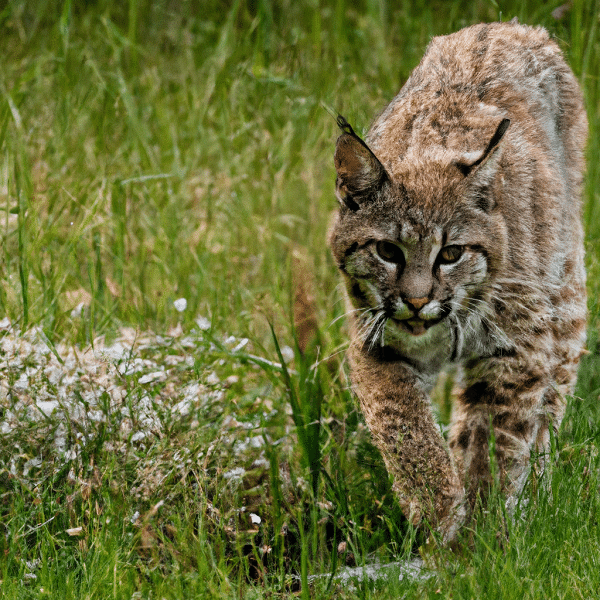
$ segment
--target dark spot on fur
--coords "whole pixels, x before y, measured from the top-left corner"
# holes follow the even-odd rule
[[[502,427],[504,426],[511,415],[511,413],[507,412],[503,412],[495,415],[492,422],[495,427]]]
[[[495,441],[497,445],[496,456],[497,460],[503,453],[501,448],[510,444],[510,440],[508,436],[502,432],[498,432],[495,436]]]
[[[468,476],[471,482],[471,487],[469,491],[469,499],[472,503],[476,502],[478,497],[483,499],[487,496],[490,485],[489,476],[488,433],[487,427],[479,426],[474,431],[472,446],[476,451],[473,456],[471,463],[468,470]]]
[[[493,388],[485,381],[480,381],[471,385],[465,389],[461,396],[462,401],[468,405],[484,404],[491,405],[496,405],[500,406],[505,405],[510,405],[511,403],[512,394],[504,394]]]
[[[531,423],[524,421],[518,421],[513,427],[514,432],[523,437],[525,437],[531,433],[532,427]]]
[[[346,249],[344,254],[346,258],[347,257],[354,253],[357,250],[358,246],[358,242],[354,242],[350,247]]]
[[[487,383],[482,381],[474,384],[465,389],[462,395],[462,398],[465,403],[471,405],[480,403],[484,397],[488,394],[489,387]]]
[[[406,122],[404,128],[407,133],[409,133],[413,130],[414,123],[417,117],[417,114],[412,114]]]
[[[476,38],[478,42],[482,42],[486,40],[488,36],[489,25],[482,25],[478,33]]]
[[[523,380],[521,384],[521,389],[526,390],[530,390],[532,389],[539,384],[542,378],[540,377],[542,376],[532,375]]]
[[[550,406],[555,406],[558,404],[557,400],[559,396],[558,397],[558,393],[554,390],[547,390],[544,395],[543,402],[543,403],[545,407]]]
[[[470,432],[466,430],[463,430],[460,434],[457,439],[457,444],[464,450],[468,449],[469,444]]]
[[[354,283],[352,287],[352,296],[356,298],[360,301],[364,303],[366,303],[367,300],[364,293],[359,284],[360,283]]]
[[[563,368],[556,369],[555,376],[554,375],[555,380],[558,385],[564,385],[570,382],[572,378],[572,374],[570,370]]]
[[[462,118],[464,114],[463,110],[457,101],[454,101],[451,106],[449,106],[445,114],[452,121],[456,120],[457,121]],[[465,86],[461,84],[457,84],[452,86],[452,90],[460,94],[468,93],[470,90],[470,86]]]
[[[475,429],[474,435],[474,445],[480,448],[485,445],[486,445],[488,441],[489,433],[487,427],[480,426]]]
[[[573,273],[574,271],[575,263],[572,259],[566,258],[565,261],[563,268],[563,272],[565,275],[569,275]]]
[[[482,59],[487,53],[488,51],[488,45],[484,45],[479,49],[474,52],[475,55]]]
[[[470,358],[465,360],[464,365],[465,369],[468,371],[473,369],[478,365],[480,361],[480,357],[473,357],[475,358]]]

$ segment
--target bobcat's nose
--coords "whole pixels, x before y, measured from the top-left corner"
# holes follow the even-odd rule
[[[429,302],[429,297],[423,297],[421,298],[409,298],[405,299],[405,303],[409,305],[416,313],[425,305]]]

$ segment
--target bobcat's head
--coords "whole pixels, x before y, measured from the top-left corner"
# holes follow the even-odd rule
[[[345,278],[347,290],[359,324],[357,329],[365,347],[390,346],[401,350],[418,343],[416,338],[428,339],[436,328],[451,329],[456,340],[476,314],[480,320],[486,318],[487,286],[505,259],[506,235],[502,218],[494,211],[502,196],[501,154],[500,143],[510,123],[509,119],[498,119],[484,130],[480,148],[466,151],[437,146],[410,150],[390,173],[364,141],[357,136],[343,117],[338,117],[338,123],[343,132],[336,143],[335,162],[337,172],[336,193],[341,207],[330,232],[330,243],[337,263]]]

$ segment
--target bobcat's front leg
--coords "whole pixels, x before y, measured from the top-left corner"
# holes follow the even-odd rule
[[[381,452],[388,471],[394,478],[393,487],[404,513],[411,523],[416,525],[425,520],[435,529],[441,532],[446,541],[452,541],[464,519],[465,511],[463,506],[464,490],[456,469],[432,414],[429,399],[420,381],[403,362],[384,362],[375,359],[359,348],[353,347],[349,353],[352,380],[368,425],[376,445]]]

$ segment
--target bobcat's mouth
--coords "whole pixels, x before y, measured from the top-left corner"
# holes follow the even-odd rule
[[[416,337],[424,334],[428,329],[442,320],[441,318],[430,320],[425,320],[414,317],[404,320],[390,319],[397,324],[405,331]]]

